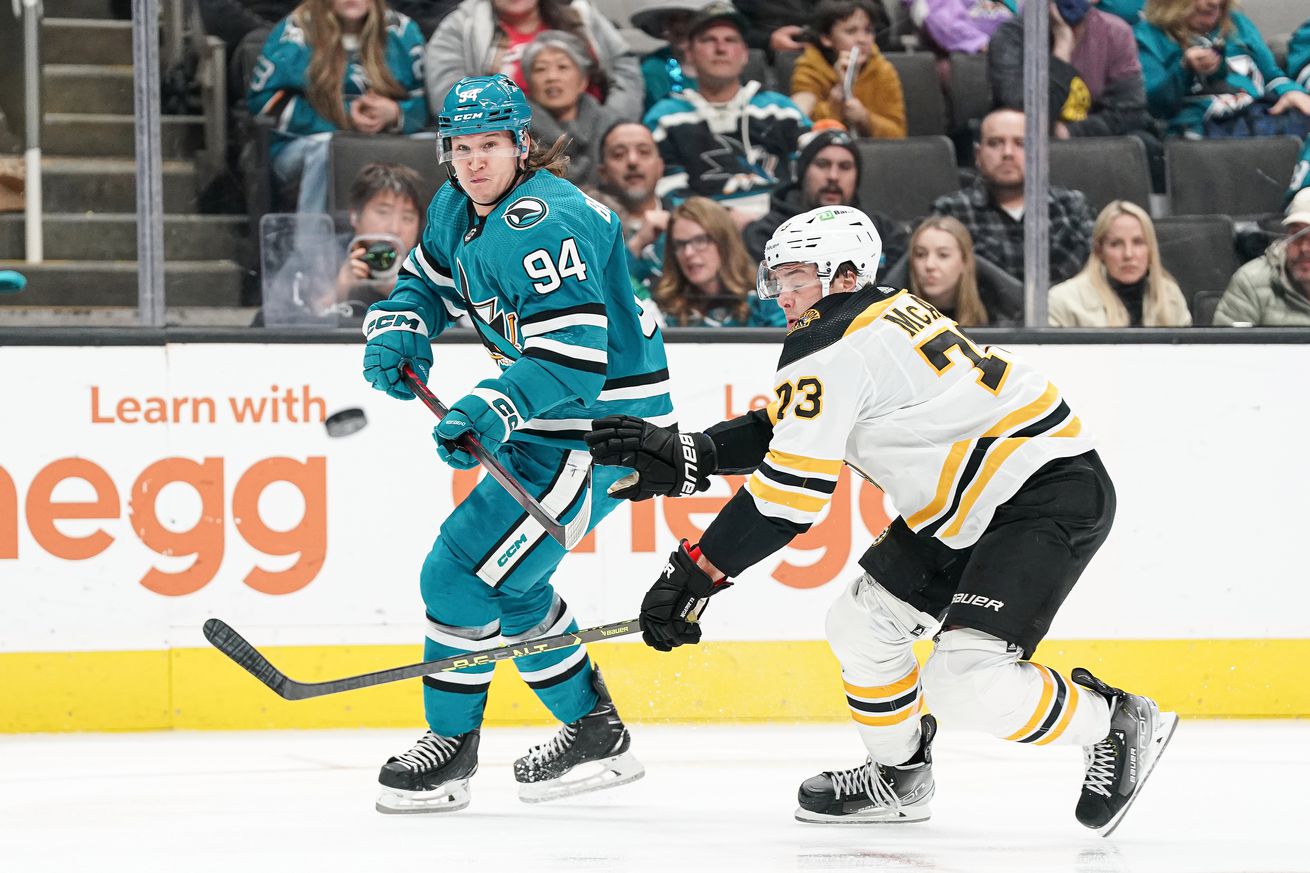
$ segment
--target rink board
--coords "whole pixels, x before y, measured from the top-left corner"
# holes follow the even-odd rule
[[[415,575],[443,517],[476,480],[436,461],[427,410],[373,393],[359,378],[359,348],[347,345],[193,345],[111,348],[0,348],[0,402],[11,414],[0,432],[0,671],[7,691],[0,731],[417,725],[421,714],[415,682],[288,705],[206,648],[198,628],[210,615],[225,618],[300,680],[327,678],[417,661],[423,627]],[[1038,657],[1055,666],[1101,666],[1111,679],[1139,679],[1169,706],[1203,715],[1310,715],[1310,694],[1296,673],[1308,660],[1303,497],[1310,480],[1310,407],[1295,386],[1308,363],[1306,345],[1048,346],[1014,348],[1044,368],[1099,441],[1120,496],[1115,531],[1067,602]],[[592,647],[633,719],[840,718],[844,712],[834,662],[821,640],[824,614],[842,582],[858,573],[856,559],[895,510],[872,485],[844,477],[825,519],[792,547],[752,570],[707,615],[707,646],[665,657],[625,642]],[[741,480],[728,480],[702,496],[623,507],[561,567],[554,580],[584,626],[630,617],[678,536],[694,538]],[[669,345],[675,397],[684,427],[697,429],[766,401],[770,392],[776,345]],[[493,371],[479,346],[439,345],[432,385],[448,402]],[[544,713],[504,664],[487,715],[500,722],[544,721]],[[368,427],[340,440],[327,437],[322,417],[351,406],[367,412]]]

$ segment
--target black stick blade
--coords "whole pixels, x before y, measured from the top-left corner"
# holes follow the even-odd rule
[[[211,618],[204,623],[203,632],[206,638],[212,645],[280,696],[290,700],[285,693],[288,679],[282,672],[278,670],[246,640],[226,623],[216,618]]]

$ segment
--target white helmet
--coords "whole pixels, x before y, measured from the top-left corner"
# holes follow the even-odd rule
[[[775,274],[774,269],[784,264],[809,263],[815,264],[824,297],[828,294],[831,280],[836,270],[846,262],[854,263],[860,285],[873,283],[882,255],[882,244],[879,234],[868,216],[860,210],[850,206],[836,205],[816,208],[786,220],[776,230],[766,245],[764,255],[757,272],[757,293],[762,298],[770,299],[789,289],[786,280]]]

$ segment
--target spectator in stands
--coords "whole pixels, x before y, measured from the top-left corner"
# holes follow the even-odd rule
[[[1016,17],[1019,5],[1017,0],[903,0],[913,22],[934,48],[943,54],[957,53],[978,54],[985,52],[994,33],[1001,23]]]
[[[780,53],[803,51],[806,46],[804,34],[814,15],[814,0],[736,0],[735,4],[746,19],[745,39],[749,47],[764,50],[771,60]],[[889,30],[889,18],[880,4],[874,7],[874,30],[879,47],[886,49]]]
[[[743,229],[743,237],[747,250],[755,260],[762,260],[765,245],[776,229],[787,219],[823,205],[846,205],[861,209],[870,217],[883,242],[883,257],[879,272],[897,261],[904,252],[907,233],[900,223],[860,202],[858,194],[862,169],[861,158],[854,139],[848,132],[838,129],[825,129],[803,137],[804,144],[797,161],[797,179],[775,190],[771,197],[770,213]]]
[[[1289,74],[1306,90],[1310,92],[1310,20],[1306,20],[1295,32],[1289,42],[1287,56],[1287,66]]]
[[[1289,134],[1306,139],[1301,160],[1310,162],[1310,94],[1279,68],[1267,44],[1249,18],[1232,8],[1232,0],[1147,0],[1143,21],[1134,28],[1144,72],[1150,113],[1167,124],[1169,134],[1192,137],[1239,137]],[[1310,180],[1301,178],[1288,188],[1288,197]]]
[[[1093,229],[1091,253],[1083,270],[1071,279],[1053,287],[1049,292],[1048,315],[1050,324],[1059,327],[1185,327],[1192,323],[1186,300],[1176,281],[1162,265],[1154,226],[1148,214],[1140,207],[1128,201],[1115,200],[1102,210]]]
[[[415,133],[427,126],[428,114],[422,87],[422,38],[416,25],[408,18],[387,8],[383,0],[306,0],[276,26],[266,42],[250,84],[248,103],[251,113],[275,120],[277,127],[271,149],[274,174],[284,189],[299,185],[297,212],[325,212],[327,207],[328,149],[332,134],[340,130],[366,134]]]
[[[543,31],[525,48],[522,61],[528,80],[527,96],[533,108],[532,130],[535,140],[552,144],[561,136],[568,136],[569,142],[565,153],[569,156],[568,179],[580,187],[595,185],[601,137],[616,119],[587,90],[593,64],[583,43],[576,37],[564,31]]]
[[[652,296],[668,326],[782,327],[786,324],[785,313],[772,301],[761,300],[754,292],[758,264],[746,252],[735,224],[726,209],[708,198],[692,197],[672,209],[663,273],[655,287]]]
[[[652,131],[667,169],[657,193],[681,200],[693,195],[709,196],[733,210],[735,220],[742,226],[768,212],[771,188],[789,176],[799,134],[811,125],[797,106],[784,95],[763,90],[759,81],[740,82],[749,53],[744,40],[745,20],[729,2],[715,2],[698,12],[689,25],[689,55],[698,73],[698,88],[660,101],[645,115],[645,123]]]
[[[611,126],[601,139],[599,172],[600,188],[596,196],[611,207],[620,218],[629,255],[629,269],[635,289],[647,289],[661,273],[664,257],[664,237],[670,215],[655,193],[657,183],[663,175],[664,165],[651,133],[645,126],[635,122],[621,121]]]
[[[582,41],[594,63],[589,92],[619,118],[637,118],[643,106],[642,78],[637,59],[613,25],[586,0],[464,0],[441,23],[427,45],[425,57],[426,85],[434,116],[443,98],[462,76],[504,73],[526,91],[527,81],[521,62],[522,52],[538,34],[550,30],[568,32]]]
[[[882,284],[909,289],[963,326],[1022,326],[1024,311],[1024,291],[1022,283],[993,264],[976,256],[972,239],[964,225],[949,216],[931,216],[919,224],[911,237],[906,255],[889,270]]]
[[[1153,122],[1147,109],[1142,71],[1132,30],[1123,20],[1093,8],[1092,0],[1057,0],[1049,5],[1051,46],[1049,68],[1050,117],[1056,138],[1137,134],[1150,130]],[[988,52],[988,70],[996,105],[1024,109],[1024,23],[1019,17],[1000,25],[994,34]],[[1148,134],[1152,144],[1159,149],[1155,136]]]
[[[267,311],[277,306],[296,305],[307,310],[294,319],[300,322],[325,319],[335,322],[361,322],[366,309],[373,303],[387,297],[394,287],[400,266],[419,239],[425,206],[420,195],[421,182],[415,170],[398,164],[374,163],[363,166],[352,182],[349,192],[350,209],[349,216],[350,231],[338,237],[334,261],[340,263],[334,283],[306,290],[297,278],[314,275],[310,260],[316,260],[316,252],[297,252],[278,272],[278,278],[268,286],[287,290],[280,301],[265,300],[252,326],[264,326]]]
[[[808,44],[794,65],[791,83],[792,100],[814,121],[837,119],[858,136],[885,138],[904,138],[906,134],[905,107],[899,75],[874,44],[874,8],[870,0],[821,0],[814,13],[812,26],[806,35]],[[857,67],[847,92],[848,68],[853,57]]]
[[[1013,109],[999,108],[984,117],[980,126],[980,140],[975,149],[975,161],[979,176],[970,187],[938,199],[933,205],[934,214],[954,216],[969,230],[979,256],[987,259],[1015,278],[1024,280],[1024,114]],[[1085,196],[1079,191],[1050,186],[1046,199],[1049,211],[1050,245],[1049,275],[1052,282],[1064,281],[1082,269],[1088,255],[1094,218]]]
[[[1290,236],[1270,246],[1261,257],[1245,264],[1235,273],[1217,307],[1213,320],[1215,326],[1310,326],[1310,189],[1302,189],[1289,204],[1283,222]]]
[[[653,38],[663,41],[665,45],[643,56],[640,62],[645,91],[643,113],[664,97],[679,95],[683,90],[696,88],[695,69],[687,55],[689,24],[694,13],[714,0],[686,0],[682,4],[647,7],[633,12],[630,23]]]

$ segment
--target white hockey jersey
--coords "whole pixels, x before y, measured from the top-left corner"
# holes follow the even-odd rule
[[[843,463],[884,490],[910,529],[931,534],[955,549],[973,544],[989,524],[996,508],[1010,498],[1035,471],[1053,459],[1083,454],[1095,446],[1052,382],[1012,354],[994,347],[979,348],[961,333],[955,322],[912,294],[867,286],[844,300],[829,298],[807,311],[788,334],[776,378],[776,399],[767,411],[774,427],[766,457],[746,484],[759,514],[803,526],[813,523],[830,498]]]

